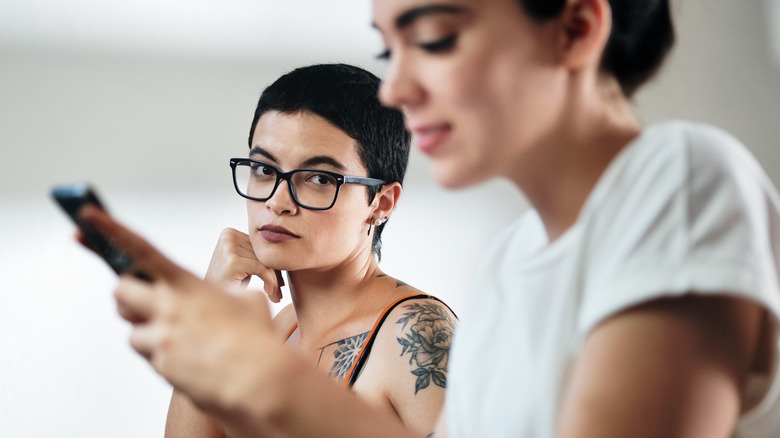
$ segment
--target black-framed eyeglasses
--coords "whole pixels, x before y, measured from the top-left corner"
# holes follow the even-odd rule
[[[347,176],[333,172],[317,169],[297,169],[287,172],[283,172],[274,166],[264,162],[246,158],[230,158],[230,165],[233,175],[234,186],[239,195],[245,198],[258,201],[266,201],[273,196],[281,180],[286,180],[293,201],[300,207],[313,210],[329,210],[335,203],[342,184],[358,184],[373,187],[381,186],[386,183],[380,179],[352,176]]]

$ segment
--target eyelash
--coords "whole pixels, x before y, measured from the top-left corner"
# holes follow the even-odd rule
[[[432,53],[443,53],[453,48],[457,39],[457,34],[452,34],[435,41],[423,43],[418,43],[417,46],[427,52]],[[387,49],[375,57],[379,60],[389,60],[391,57],[391,51]]]
[[[439,53],[447,51],[453,48],[457,39],[457,34],[452,34],[432,42],[422,43],[416,44],[421,48],[426,51],[432,53]]]

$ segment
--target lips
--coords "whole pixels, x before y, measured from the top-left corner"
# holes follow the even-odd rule
[[[413,126],[410,127],[410,131],[414,134],[417,148],[422,152],[428,155],[433,154],[436,148],[444,142],[451,132],[451,125],[444,123],[439,124],[433,124]]]
[[[270,242],[278,243],[296,239],[300,237],[285,228],[281,226],[270,224],[268,224],[263,226],[259,229],[261,236],[266,240]]]

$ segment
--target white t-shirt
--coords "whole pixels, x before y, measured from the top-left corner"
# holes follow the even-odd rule
[[[756,300],[770,310],[777,325],[780,310],[779,264],[780,249],[780,212],[777,192],[752,156],[733,137],[712,127],[683,122],[670,122],[646,128],[640,136],[617,155],[591,192],[575,224],[550,245],[537,212],[531,210],[497,239],[485,260],[476,283],[462,311],[451,354],[447,396],[448,433],[452,437],[553,437],[565,382],[587,333],[600,321],[632,305],[659,297],[698,293],[727,293]],[[741,416],[735,437],[780,437],[780,376],[776,360],[780,349],[776,332],[771,380],[761,383],[766,394],[758,406]]]

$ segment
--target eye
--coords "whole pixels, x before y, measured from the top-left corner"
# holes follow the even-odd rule
[[[328,185],[332,185],[336,186],[337,182],[335,177],[329,174],[324,173],[310,172],[306,177],[305,182],[315,185],[327,186]]]
[[[421,43],[417,43],[417,46],[428,52],[433,53],[440,53],[445,52],[452,49],[455,45],[457,38],[457,34],[452,34],[437,40],[429,42]]]
[[[251,163],[250,168],[251,166],[252,175],[256,177],[272,176],[276,173],[274,168],[268,165],[261,163]]]
[[[391,51],[388,49],[386,49],[380,53],[377,56],[376,54],[376,59],[379,60],[387,61],[388,60],[391,58]]]

